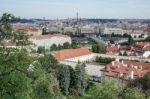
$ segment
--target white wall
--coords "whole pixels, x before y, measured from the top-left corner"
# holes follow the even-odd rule
[[[37,47],[42,46],[46,47],[44,48],[50,48],[53,44],[60,45],[58,44],[62,45],[67,42],[69,42],[71,45],[71,38],[69,37],[52,37],[49,39],[31,39],[29,40],[37,46]]]
[[[79,56],[81,57],[76,57],[68,59],[66,59],[67,61],[78,62],[78,61],[82,62],[91,61],[95,59],[94,54],[88,54],[90,55]]]

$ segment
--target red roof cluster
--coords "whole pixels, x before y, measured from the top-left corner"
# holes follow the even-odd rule
[[[139,78],[143,76],[147,73],[150,72],[150,63],[139,62],[131,61],[121,61],[123,62],[118,61],[114,61],[111,63],[106,65],[106,68],[105,75],[111,77],[120,78],[124,80],[133,80]]]
[[[137,42],[136,44],[136,48],[137,48],[142,51],[150,51],[150,42]]]
[[[26,32],[30,32],[29,31],[33,32],[37,32],[38,30],[38,28],[32,26],[26,25],[13,25],[13,31],[18,31],[22,30]]]
[[[35,35],[31,36],[31,39],[49,39],[53,37],[69,37],[67,35],[57,34],[49,34],[47,35]]]
[[[114,45],[108,45],[106,48],[106,53],[109,52],[119,52],[121,50],[130,50],[130,46],[124,46],[116,45],[118,46]]]
[[[87,55],[92,54],[92,52],[91,52],[86,48],[79,48],[77,49],[71,49],[58,52],[54,55],[55,58],[59,60],[63,60],[76,57]]]

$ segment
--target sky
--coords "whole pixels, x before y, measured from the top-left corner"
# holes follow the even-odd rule
[[[47,19],[61,19],[72,18],[76,18],[76,14],[78,11],[80,19],[81,18],[105,18],[110,19],[108,18],[115,19],[117,18],[122,19],[150,19],[150,0],[0,0],[0,16],[4,13],[6,12],[14,14],[15,16],[19,16],[22,18],[43,18],[45,17]]]

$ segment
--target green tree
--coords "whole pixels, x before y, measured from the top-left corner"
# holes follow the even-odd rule
[[[95,60],[97,63],[104,63],[108,64],[115,60],[114,58],[101,57],[97,56]]]
[[[70,79],[70,73],[69,66],[64,65],[61,72],[60,77],[60,86],[62,91],[64,95],[68,95],[69,93]]]
[[[123,53],[123,56],[127,56],[128,55],[126,51]]]
[[[38,60],[42,67],[43,68],[48,72],[48,73],[52,71],[52,68],[53,70],[56,66],[57,64],[58,66],[58,61],[50,54],[44,54],[44,57],[39,58],[39,60]]]
[[[76,78],[75,83],[75,87],[79,95],[82,96],[84,95],[86,87],[87,87],[87,81],[85,69],[85,64],[80,64],[82,63],[78,64],[77,65],[75,68],[75,76]]]
[[[145,40],[145,41],[150,42],[150,36],[148,36]]]
[[[147,74],[139,79],[135,80],[131,85],[132,86],[134,86],[142,89],[144,93],[148,96],[150,96],[150,73],[147,73]]]
[[[91,88],[90,87],[89,93],[89,97],[86,99],[117,99],[120,91],[121,91],[122,88],[121,85],[117,80],[112,79],[110,80],[105,80],[100,83],[98,83]]]
[[[30,95],[32,92],[31,84],[31,80],[28,76],[28,72],[27,69],[32,61],[27,57],[27,54],[22,51],[16,52],[18,51],[14,52],[13,50],[9,50],[9,51],[4,49],[5,53],[2,53],[0,52],[0,84],[0,98],[3,99],[30,99],[31,96]]]
[[[123,90],[122,95],[121,94],[122,99],[145,99],[144,94],[137,88],[127,88]]]
[[[61,50],[63,48],[59,43],[58,48],[58,50]]]
[[[55,44],[53,44],[50,48],[51,51],[55,51],[58,50],[57,45]]]
[[[41,46],[39,46],[37,50],[37,53],[45,53],[45,47]]]
[[[41,76],[38,78],[36,78],[35,83],[33,86],[33,99],[63,99],[63,97],[60,92],[59,85],[58,81],[57,80],[52,74],[48,74],[45,72],[39,72],[42,74],[38,74]]]
[[[78,48],[77,43],[76,42],[72,42],[71,47],[71,48],[76,49],[74,48]]]
[[[92,51],[95,53],[104,53],[105,52],[105,48],[104,45],[93,44],[92,47]]]
[[[47,35],[48,34],[45,27],[42,29],[42,35]]]
[[[14,43],[15,42],[17,46],[22,46],[22,47],[29,44],[29,39],[28,41],[29,37],[30,36],[26,35],[28,34],[22,31],[17,32],[19,33],[14,33],[13,38]]]
[[[4,13],[0,19],[0,23],[1,21],[0,26],[0,40],[6,39],[10,39],[12,36],[12,27],[10,23],[13,22],[13,21],[19,19],[13,15],[8,13]]]
[[[69,42],[67,42],[63,44],[63,48],[65,49],[69,49],[70,47],[70,46]]]

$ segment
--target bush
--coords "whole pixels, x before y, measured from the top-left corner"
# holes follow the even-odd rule
[[[37,52],[38,53],[44,53],[45,51],[45,47],[41,46],[39,46]]]
[[[115,60],[114,58],[110,58],[102,57],[97,56],[95,61],[98,63],[104,63],[108,64]]]

